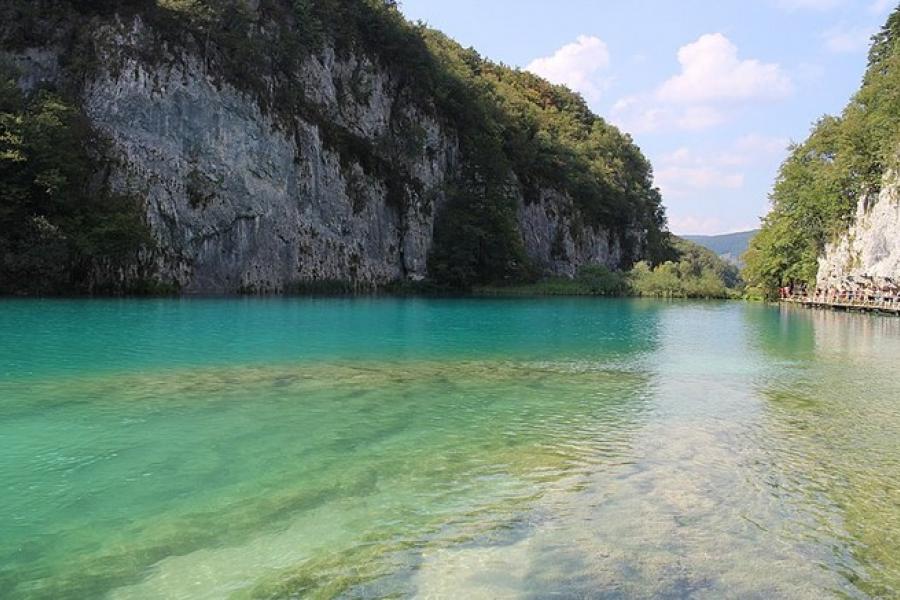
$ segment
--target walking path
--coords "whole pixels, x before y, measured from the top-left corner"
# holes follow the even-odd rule
[[[900,298],[894,297],[858,297],[837,295],[833,296],[813,296],[794,294],[782,298],[783,302],[798,304],[808,307],[819,308],[825,308],[854,311],[887,313],[896,315],[900,315]]]

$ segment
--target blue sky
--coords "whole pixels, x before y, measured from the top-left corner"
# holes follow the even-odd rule
[[[652,161],[669,217],[670,229],[676,233],[718,233],[753,228],[768,208],[767,197],[788,142],[804,140],[812,123],[823,114],[839,113],[859,84],[865,65],[868,39],[884,21],[897,0],[516,0],[402,0],[402,10],[411,20],[422,20],[495,61],[531,70],[582,93],[596,112],[629,133]]]

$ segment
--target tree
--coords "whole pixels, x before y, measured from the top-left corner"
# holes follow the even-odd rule
[[[790,154],[781,166],[771,197],[772,209],[763,222],[760,233],[753,239],[745,259],[744,279],[770,297],[777,287],[793,283],[815,284],[819,258],[827,243],[845,232],[855,216],[858,203],[879,193],[884,175],[890,167],[896,165],[897,150],[900,145],[900,47],[895,43],[900,29],[900,8],[891,14],[882,30],[873,39],[868,68],[861,87],[839,117],[824,116],[814,125],[807,140],[792,147]]]

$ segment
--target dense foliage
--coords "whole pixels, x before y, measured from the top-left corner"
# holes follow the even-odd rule
[[[641,230],[642,246],[628,247],[630,260],[647,257],[654,262],[666,252],[665,219],[658,190],[652,186],[652,168],[631,139],[592,113],[579,95],[528,73],[491,62],[424,25],[407,22],[393,2],[382,0],[217,0],[32,1],[14,0],[5,7],[4,45],[26,47],[49,34],[35,33],[52,26],[65,33],[59,43],[69,45],[67,67],[72,81],[82,81],[99,66],[91,35],[98,19],[137,13],[156,33],[158,47],[144,49],[142,61],[167,61],[185,49],[201,56],[211,65],[210,72],[248,93],[287,130],[295,125],[296,115],[319,126],[324,142],[339,153],[344,164],[358,164],[385,183],[389,201],[402,209],[411,193],[421,191],[405,169],[404,146],[365,139],[340,125],[307,98],[296,74],[305,58],[331,46],[337,53],[371,57],[400,82],[398,97],[430,111],[459,137],[462,161],[458,179],[447,188],[451,201],[438,217],[429,271],[437,280],[458,288],[480,283],[528,279],[534,276],[516,226],[516,195],[520,190],[529,202],[537,200],[542,189],[554,189],[572,197],[586,226],[603,226],[626,240],[626,231]],[[416,124],[397,122],[391,129],[415,142]],[[360,98],[370,92],[361,84],[343,92]]]
[[[839,117],[825,116],[817,122],[807,140],[792,147],[790,155],[781,167],[771,198],[772,210],[764,220],[762,230],[753,240],[745,257],[747,282],[769,295],[776,287],[792,282],[815,282],[818,258],[827,242],[847,230],[860,197],[872,197],[879,192],[882,178],[886,171],[895,166],[900,133],[900,50],[897,43],[900,32],[900,9],[896,9],[873,40],[867,69],[860,89]]]
[[[137,204],[130,199],[106,193],[101,185],[91,185],[97,175],[95,163],[88,154],[88,148],[99,143],[82,115],[58,94],[44,90],[27,99],[20,93],[15,81],[15,73],[9,66],[0,66],[0,257],[0,293],[39,293],[84,291],[88,273],[99,261],[109,265],[128,257],[150,242],[149,233]]]
[[[394,3],[377,0],[294,0],[286,13],[285,2],[260,2],[259,18],[290,25],[277,31],[275,64],[257,64],[268,54],[252,48],[265,34],[255,34],[250,13],[239,18],[242,2],[161,0],[161,5],[216,21],[194,31],[231,31],[235,34],[220,39],[220,46],[231,49],[223,55],[241,57],[232,67],[237,85],[247,85],[274,68],[284,74],[271,99],[272,110],[305,115],[318,121],[342,155],[356,149],[351,159],[366,165],[377,162],[377,171],[397,193],[402,205],[404,189],[414,185],[402,170],[396,157],[334,128],[303,100],[303,90],[292,89],[290,73],[296,59],[330,41],[338,52],[355,52],[376,57],[395,72],[418,104],[431,107],[459,136],[464,161],[460,178],[450,189],[452,200],[438,220],[429,270],[433,278],[457,287],[492,281],[529,278],[533,274],[516,228],[514,184],[520,185],[530,200],[536,199],[541,187],[554,188],[571,196],[589,224],[602,225],[623,235],[630,226],[647,232],[647,247],[634,249],[636,255],[650,254],[652,260],[663,251],[664,215],[658,191],[652,185],[652,167],[629,138],[589,111],[582,97],[533,75],[487,61],[472,49],[465,49],[441,33],[406,21]],[[253,85],[257,92],[267,89],[264,81]]]
[[[631,296],[645,296],[669,298],[727,298],[740,297],[743,286],[737,267],[725,261],[711,251],[692,242],[671,236],[671,259],[654,266],[645,261],[640,261],[628,272],[612,271],[602,265],[586,265],[580,268],[574,278],[556,277],[546,278],[531,284],[480,287],[475,290],[483,295],[520,296],[545,295]]]
[[[632,294],[644,296],[694,298],[728,298],[739,294],[742,283],[737,267],[725,261],[713,252],[693,242],[674,237],[673,244],[677,257],[653,266],[644,261],[638,262],[630,272],[629,278]]]
[[[629,138],[592,113],[580,96],[531,74],[486,61],[471,49],[465,50],[441,34],[421,27],[417,28],[437,61],[434,66],[458,86],[457,95],[446,97],[452,113],[472,114],[473,107],[479,119],[456,123],[468,163],[463,170],[469,178],[457,191],[455,200],[439,222],[430,268],[435,276],[462,285],[492,281],[505,277],[522,278],[530,273],[515,226],[515,203],[510,191],[510,173],[523,189],[527,201],[537,200],[542,188],[553,188],[571,196],[588,226],[601,225],[624,237],[630,226],[646,231],[647,247],[633,249],[636,258],[648,253],[654,261],[665,251],[664,218],[660,195],[652,185],[652,167]]]
[[[627,274],[617,271],[613,271],[602,265],[584,265],[579,269],[574,277],[546,277],[534,282],[508,285],[477,286],[474,291],[477,295],[506,297],[513,296],[625,296],[631,294]]]

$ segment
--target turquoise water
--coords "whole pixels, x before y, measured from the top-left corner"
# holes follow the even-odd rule
[[[776,308],[751,304],[578,299],[492,300],[353,299],[198,299],[192,300],[0,301],[0,598],[159,598],[404,597],[455,598],[632,597],[896,597],[900,586],[900,319]]]

